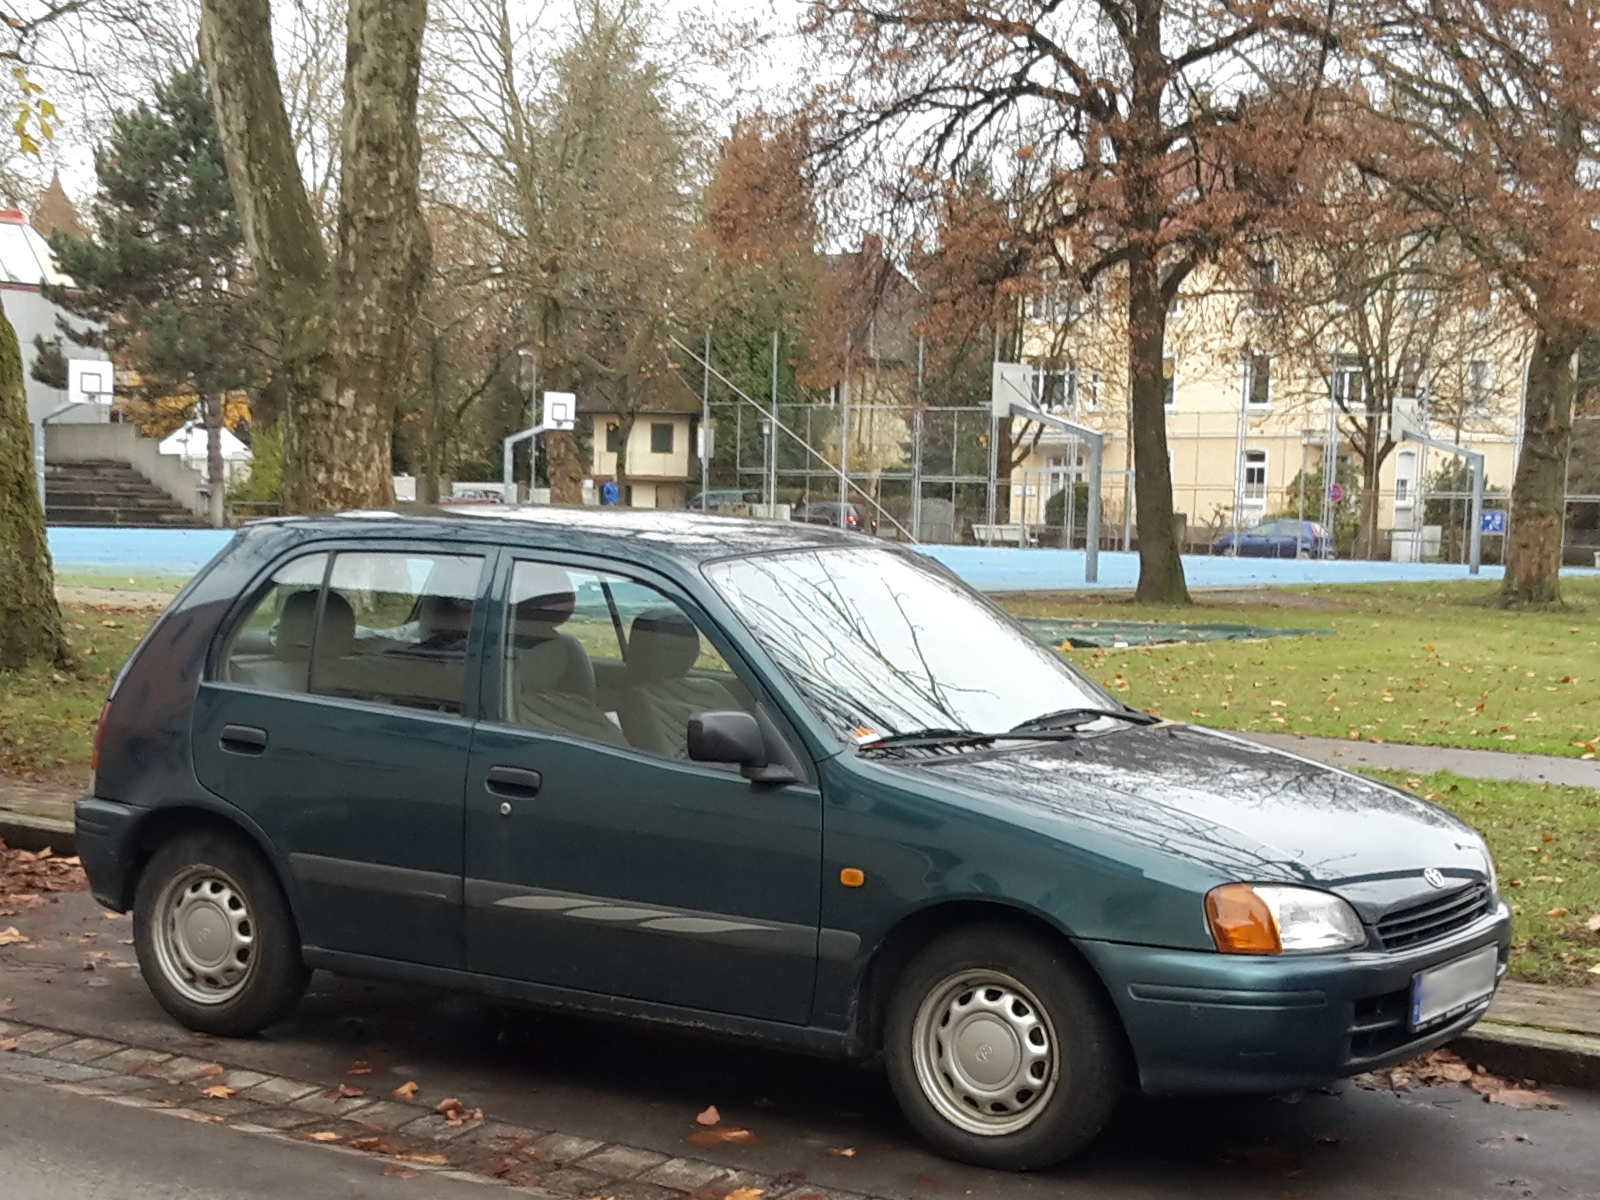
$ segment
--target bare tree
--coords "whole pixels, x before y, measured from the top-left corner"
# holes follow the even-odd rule
[[[350,0],[339,151],[339,191],[335,253],[331,262],[302,174],[276,68],[269,0],[203,0],[200,37],[241,222],[268,312],[275,322],[287,402],[283,502],[290,512],[389,504],[393,499],[391,455],[395,400],[405,371],[406,346],[429,269],[430,249],[418,193],[421,150],[415,113],[427,0]]]
[[[1126,278],[1126,321],[1141,563],[1138,598],[1178,603],[1188,600],[1175,527],[1165,423],[1164,339],[1168,309],[1186,277],[1252,226],[1265,200],[1295,172],[1303,112],[1319,92],[1323,62],[1319,52],[1296,58],[1289,51],[1317,45],[1322,15],[1314,5],[1278,0],[1239,5],[1161,0],[819,0],[811,28],[846,67],[843,80],[821,103],[830,116],[832,159],[853,174],[880,161],[907,167],[890,194],[900,208],[925,202],[920,193],[974,164],[1002,169],[1001,193],[1018,199],[1016,230],[1075,276],[1086,293],[1103,274],[1117,270]],[[1273,63],[1292,85],[1276,105],[1248,54]]]
[[[1595,288],[1595,264],[1600,262],[1600,194],[1593,186],[1600,121],[1600,61],[1594,53],[1594,31],[1600,23],[1600,4],[1592,0],[1385,0],[1368,17],[1376,75],[1367,91],[1369,118],[1353,155],[1360,164],[1429,212],[1465,248],[1534,330],[1524,392],[1522,447],[1513,488],[1502,603],[1524,605],[1559,601],[1566,474],[1571,447],[1576,357],[1589,329],[1600,328],[1600,289]]]

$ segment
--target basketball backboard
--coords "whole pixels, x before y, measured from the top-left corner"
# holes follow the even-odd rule
[[[546,391],[543,395],[543,408],[542,417],[539,423],[547,430],[571,431],[575,426],[576,414],[576,396],[572,393]]]
[[[68,400],[72,403],[84,403],[111,404],[114,397],[113,365],[110,361],[79,359],[68,359]]]

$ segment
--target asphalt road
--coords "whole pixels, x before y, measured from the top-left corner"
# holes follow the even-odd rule
[[[1090,1152],[1066,1167],[1038,1175],[1008,1176],[950,1164],[922,1149],[898,1116],[881,1075],[854,1066],[703,1040],[686,1034],[541,1014],[427,989],[393,987],[320,975],[295,1019],[257,1040],[198,1039],[170,1023],[150,999],[130,962],[127,919],[107,919],[87,896],[71,895],[8,918],[34,941],[0,950],[0,1002],[16,1020],[333,1085],[356,1057],[371,1063],[373,1089],[416,1079],[427,1102],[454,1095],[498,1120],[674,1154],[695,1154],[770,1177],[803,1171],[809,1183],[795,1195],[834,1189],[906,1200],[975,1196],[987,1200],[1207,1198],[1357,1200],[1373,1198],[1600,1197],[1600,1094],[1552,1089],[1566,1107],[1554,1111],[1510,1109],[1453,1086],[1396,1094],[1352,1087],[1293,1099],[1134,1101]],[[0,1179],[4,1197],[355,1196],[418,1185],[374,1175],[378,1167],[310,1145],[276,1149],[221,1126],[194,1124],[69,1096],[57,1119],[41,1085],[0,1086],[0,1163],[29,1165]],[[684,1145],[697,1111],[716,1103],[725,1121],[754,1131],[760,1143],[700,1150]],[[207,1158],[234,1165],[208,1177]],[[126,1168],[128,1186],[106,1173]]]
[[[383,1176],[384,1161],[367,1156],[333,1152],[310,1144],[255,1136],[218,1126],[200,1124],[0,1078],[0,1194],[7,1200],[298,1200],[360,1200],[404,1194],[405,1180]],[[441,1200],[493,1196],[480,1185],[430,1175],[426,1195]]]

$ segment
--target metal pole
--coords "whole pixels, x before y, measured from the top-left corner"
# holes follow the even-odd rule
[[[709,396],[711,349],[711,333],[709,327],[705,333],[704,350],[701,427],[700,437],[701,511],[706,511],[706,494],[709,490],[710,411]]]
[[[996,521],[998,459],[998,446],[1000,422],[998,418],[990,415],[990,427],[986,511],[986,523],[992,527]]]
[[[916,406],[913,417],[913,454],[912,463],[911,534],[914,541],[921,541],[923,446],[924,429],[925,339],[919,335],[918,344],[916,395]]]
[[[1090,454],[1086,522],[1086,547],[1085,580],[1088,584],[1098,582],[1098,561],[1100,537],[1104,441],[1103,437],[1100,441],[1089,446]]]
[[[779,334],[775,330],[772,336],[771,387],[771,423],[769,437],[767,493],[768,505],[768,516],[772,518],[777,502],[776,494],[777,484],[777,436],[779,420],[778,403]]]
[[[847,352],[845,373],[840,392],[840,470],[838,482],[838,501],[841,506],[839,517],[841,528],[845,521],[845,511],[842,506],[848,501],[850,445],[850,391],[849,358]]]
[[[1233,536],[1230,545],[1230,556],[1238,558],[1242,531],[1242,512],[1244,501],[1245,447],[1246,433],[1246,400],[1251,383],[1250,376],[1250,365],[1247,358],[1243,375],[1236,428],[1234,509],[1233,514]]]
[[[1475,576],[1480,573],[1481,565],[1482,519],[1484,484],[1484,455],[1475,453],[1467,456],[1472,475],[1471,524],[1469,537],[1470,549],[1469,573]]]
[[[1124,470],[1124,521],[1122,549],[1124,553],[1130,552],[1133,521],[1134,483],[1134,470],[1130,467]]]

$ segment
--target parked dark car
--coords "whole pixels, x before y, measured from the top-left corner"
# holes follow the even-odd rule
[[[1511,926],[1483,840],[1455,817],[1405,792],[1222,733],[1162,720],[1126,707],[922,555],[837,530],[677,514],[537,508],[270,520],[248,526],[176,599],[118,676],[99,726],[92,794],[77,804],[78,849],[98,902],[132,914],[144,980],[167,1011],[190,1029],[237,1037],[271,1026],[296,1008],[311,968],[466,989],[555,1008],[664,1022],[814,1052],[881,1061],[913,1126],[948,1156],[1012,1170],[1056,1163],[1094,1138],[1129,1083],[1153,1093],[1260,1093],[1312,1086],[1402,1060],[1459,1035],[1483,1014],[1504,967]]]
[[[1242,557],[1297,558],[1332,558],[1335,554],[1333,540],[1322,526],[1314,522],[1291,519],[1276,519],[1263,522],[1240,533],[1238,541],[1238,555]],[[1231,532],[1216,538],[1212,548],[1214,554],[1223,555],[1232,553],[1235,538]]]
[[[854,532],[875,532],[876,522],[869,517],[854,503],[843,503],[836,501],[820,501],[803,498],[795,503],[791,511],[791,519],[795,522],[813,525],[821,525]]]
[[[761,502],[761,493],[754,491],[742,491],[738,489],[715,489],[697,493],[688,500],[686,507],[695,512],[710,512],[731,509],[737,509],[747,505]]]

